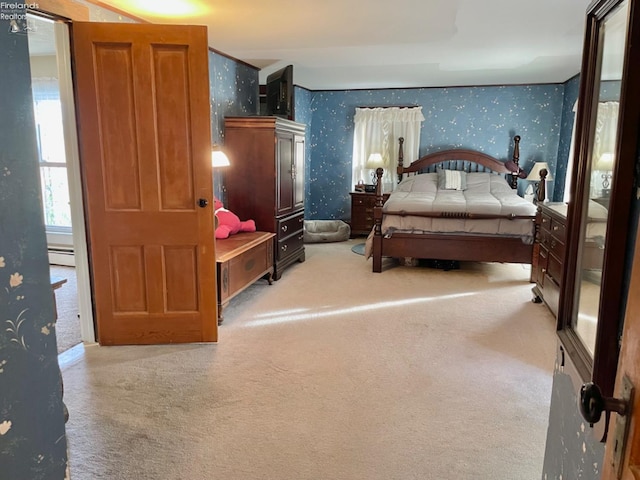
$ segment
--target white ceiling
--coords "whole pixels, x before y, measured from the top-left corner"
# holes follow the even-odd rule
[[[260,79],[262,84],[269,73],[289,64],[294,65],[294,83],[313,90],[548,83],[564,82],[580,71],[586,9],[590,0],[211,0],[174,0],[167,2],[144,0],[102,0],[102,2],[155,23],[208,24],[210,47],[262,69]]]

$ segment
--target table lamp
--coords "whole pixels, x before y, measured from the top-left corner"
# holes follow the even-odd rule
[[[546,185],[546,181],[552,179],[547,162],[535,162],[526,179],[527,181],[536,182],[537,186],[536,193],[534,197],[534,203],[543,202],[548,202]]]

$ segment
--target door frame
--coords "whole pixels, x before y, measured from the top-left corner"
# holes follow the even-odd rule
[[[69,34],[69,22],[55,22],[54,27],[56,42],[56,55],[59,72],[60,96],[62,111],[64,138],[67,161],[73,242],[77,283],[77,292],[82,342],[92,343],[96,342],[90,282],[91,277],[84,211],[83,186],[80,169],[80,161],[75,110],[75,95],[73,87],[73,75],[71,65],[72,56]]]
[[[54,21],[54,29],[56,60],[59,76],[59,88],[68,182],[76,280],[81,339],[83,343],[96,343],[88,246],[85,224],[83,185],[81,174],[77,126],[75,111],[75,94],[73,83],[72,56],[70,38],[70,27],[72,20],[65,16],[71,14],[78,20],[89,19],[88,11],[73,9],[73,11],[46,2],[39,5],[39,9],[28,9],[27,13]],[[43,11],[47,6],[51,7],[49,11]]]

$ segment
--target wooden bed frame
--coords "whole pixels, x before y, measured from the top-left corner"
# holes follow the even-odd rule
[[[383,216],[382,167],[376,170],[377,177],[376,204],[374,208],[374,231],[372,247],[373,265],[373,272],[382,272],[382,257],[410,259],[426,259],[495,262],[532,264],[533,244],[527,245],[518,238],[495,236],[462,234],[444,234],[440,233],[418,234],[394,232],[391,236],[384,236],[381,228]],[[515,136],[512,161],[504,162],[481,152],[463,149],[456,149],[437,152],[422,157],[405,168],[403,164],[403,143],[404,139],[400,138],[398,168],[398,182],[406,174],[417,174],[428,171],[435,171],[435,166],[439,165],[447,169],[471,172],[495,172],[505,174],[511,187],[517,189],[517,179],[522,176],[519,164],[519,146],[520,136]],[[425,212],[418,216],[445,218],[486,219],[490,218],[529,219],[534,223],[536,215],[522,216],[440,212]],[[401,216],[404,212],[390,212]]]

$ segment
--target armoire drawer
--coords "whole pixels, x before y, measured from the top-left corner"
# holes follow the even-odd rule
[[[304,210],[291,216],[278,219],[277,226],[277,236],[279,240],[287,237],[299,232],[302,234],[304,225]]]
[[[300,231],[283,239],[278,241],[277,248],[276,256],[277,260],[282,259],[295,252],[303,248],[304,242],[303,244],[304,234],[302,229]]]

